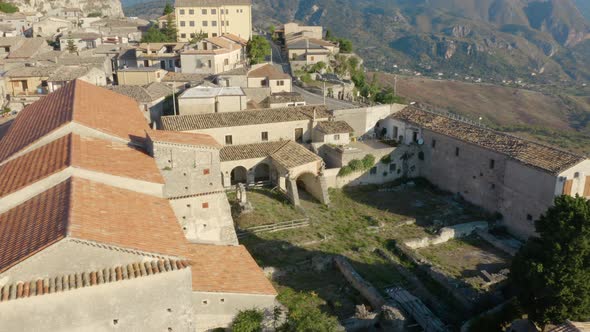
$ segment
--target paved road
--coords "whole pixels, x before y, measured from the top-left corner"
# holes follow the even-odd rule
[[[281,70],[286,73],[290,73],[289,62],[283,58],[280,46],[277,45],[269,39],[271,45],[272,51],[272,60],[275,66]],[[324,100],[323,96],[310,92],[304,89],[293,84],[293,91],[301,94],[304,98],[307,104],[324,104]],[[356,106],[352,103],[332,98],[326,98],[325,101],[328,108],[332,110],[337,109],[342,109],[355,108]]]

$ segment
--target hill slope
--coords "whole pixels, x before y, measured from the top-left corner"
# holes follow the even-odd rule
[[[569,78],[590,80],[590,54],[582,53],[576,47],[590,37],[590,24],[582,15],[572,0],[333,0],[255,0],[255,24],[265,27],[271,22],[276,23],[293,20],[324,25],[340,36],[353,39],[370,67],[388,71],[395,64],[423,72],[445,71],[497,79],[511,79],[521,77],[529,77],[534,71],[540,80],[555,80]]]
[[[45,13],[51,13],[54,8],[80,8],[85,14],[96,13],[100,13],[105,16],[114,17],[119,17],[123,16],[123,11],[121,2],[117,0],[42,0],[5,0],[3,1],[14,4],[18,7],[20,11]]]
[[[478,84],[413,77],[398,76],[397,92],[408,100],[423,103],[435,108],[449,111],[476,120],[482,117],[482,123],[498,129],[511,132],[578,152],[590,154],[590,89],[582,96],[545,94],[540,92],[485,84]],[[378,73],[377,78],[380,83],[386,86],[392,86],[394,79],[391,74]]]

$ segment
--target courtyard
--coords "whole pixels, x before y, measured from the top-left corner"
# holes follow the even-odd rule
[[[394,286],[404,287],[417,295],[428,293],[422,300],[446,323],[455,328],[470,315],[450,296],[446,290],[429,277],[417,271],[417,267],[398,255],[393,248],[395,243],[410,239],[434,235],[441,227],[474,221],[491,220],[491,216],[484,211],[434,187],[420,180],[403,184],[398,183],[379,186],[363,186],[330,191],[331,204],[328,208],[307,195],[302,195],[302,207],[294,208],[279,192],[263,188],[248,190],[248,199],[254,208],[254,212],[238,215],[234,193],[228,194],[233,209],[236,226],[246,236],[240,237],[240,243],[245,245],[261,267],[266,268],[272,267],[273,281],[279,292],[283,293],[289,289],[310,293],[323,300],[322,310],[343,320],[354,315],[356,305],[366,303],[361,295],[351,287],[337,269],[333,268],[330,257],[337,255],[345,256],[359,273],[381,291]],[[461,279],[469,278],[468,270],[475,270],[480,266],[495,267],[488,272],[495,273],[506,266],[509,260],[492,247],[470,239],[453,241],[436,247],[421,249],[420,253],[427,256],[451,276]],[[309,219],[309,226],[281,231],[249,234],[248,228],[300,219]],[[424,289],[416,290],[415,274]],[[378,252],[386,252],[389,258],[384,257]],[[473,283],[475,290],[481,287]]]

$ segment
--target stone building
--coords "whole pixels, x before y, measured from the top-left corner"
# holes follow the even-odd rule
[[[562,194],[590,197],[590,162],[585,157],[482,127],[443,115],[409,107],[392,115],[380,124],[381,128],[386,128],[387,136],[414,147],[414,152],[418,158],[417,176],[421,176],[443,189],[460,195],[467,200],[492,212],[498,212],[502,215],[501,221],[512,233],[524,239],[534,234],[534,221],[552,205],[555,197]]]
[[[283,140],[292,140],[299,143],[312,143],[312,132],[318,122],[328,120],[332,115],[323,104],[314,106],[305,106],[269,109],[245,110],[247,111],[173,116],[166,116],[162,118],[163,130],[178,131],[208,134],[223,145],[240,145]]]
[[[158,67],[164,70],[175,72],[180,67],[180,53],[186,45],[186,43],[141,43],[136,49],[136,56],[138,67]]]
[[[217,74],[243,67],[245,60],[245,50],[242,46],[243,42],[238,42],[228,38],[224,36],[213,37],[207,38],[193,45],[193,48],[185,50],[181,53],[182,73],[212,74]]]
[[[177,0],[175,3],[175,15],[179,41],[186,41],[190,40],[192,34],[200,32],[205,33],[207,37],[216,37],[225,34],[232,34],[246,40],[252,39],[252,0],[221,0],[212,2],[207,0]]]
[[[193,243],[191,234],[183,232],[182,216],[174,201],[184,190],[177,177],[185,177],[184,172],[203,172],[204,164],[211,163],[211,180],[220,178],[219,167],[214,175],[215,160],[196,158],[194,153],[219,153],[212,138],[179,133],[156,133],[150,130],[135,101],[100,87],[76,80],[21,111],[0,141],[0,313],[0,326],[7,330],[84,330],[203,331],[228,325],[239,310],[257,307],[262,309],[273,307],[276,293],[271,284],[243,246],[228,245],[212,240],[216,244]],[[209,191],[210,184],[190,180],[190,195]],[[171,173],[159,167],[168,160],[159,154],[169,152],[174,155]],[[194,204],[193,201],[182,201],[182,205]],[[206,238],[211,234],[196,232]],[[176,155],[182,150],[190,153]]]
[[[164,106],[165,98],[172,94],[172,88],[163,83],[155,82],[144,86],[136,85],[118,85],[108,87],[115,92],[133,98],[139,103],[140,109],[143,113],[145,118],[152,128],[160,126],[160,120],[164,113]]]

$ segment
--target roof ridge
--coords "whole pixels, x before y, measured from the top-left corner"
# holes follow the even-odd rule
[[[191,266],[189,260],[159,259],[146,262],[139,262],[96,270],[77,273],[66,274],[48,278],[39,278],[23,282],[19,281],[11,284],[5,285],[0,289],[0,302],[5,302],[11,300],[56,293],[115,282],[154,275],[184,269]]]

